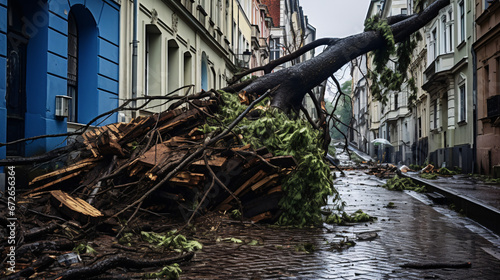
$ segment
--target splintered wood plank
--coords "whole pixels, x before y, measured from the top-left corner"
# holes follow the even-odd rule
[[[31,190],[23,194],[23,196],[29,195],[30,194],[34,192],[37,192],[41,190],[49,187],[59,183],[77,176],[81,174],[82,173],[82,169],[78,171],[74,172],[67,175],[63,177],[56,180],[50,182],[46,184]]]
[[[231,148],[231,150],[236,152],[237,151],[249,150],[251,147],[251,145],[249,144],[245,145],[244,146]]]
[[[171,154],[172,150],[171,148],[166,145],[162,143],[156,145],[151,148],[139,158],[139,162],[147,165],[154,166],[161,162]]]
[[[37,182],[43,180],[56,176],[69,172],[84,168],[85,167],[93,164],[97,161],[96,160],[95,158],[88,158],[90,159],[85,159],[78,162],[70,166],[56,170],[52,172],[42,175],[39,176],[33,179],[28,185],[32,185]]]
[[[205,179],[205,175],[200,173],[193,173],[185,171],[182,171],[177,174],[172,178],[168,181],[174,184],[180,185],[188,187],[193,187],[198,186],[202,181],[203,183]]]
[[[82,199],[77,197],[73,197],[66,193],[60,190],[55,190],[50,192],[53,198],[52,201],[54,206],[59,208],[60,211],[72,218],[83,222],[87,222],[103,216],[103,214],[97,209]]]
[[[122,148],[120,144],[119,145],[117,140],[118,140],[110,130],[106,130],[106,131],[102,133],[98,139],[97,144],[100,154],[105,155],[119,155],[123,156],[125,155]]]
[[[278,192],[282,192],[282,188],[281,185],[279,186],[275,186],[277,187],[272,188],[269,190],[267,192],[268,195],[274,193]]]
[[[160,133],[164,133],[173,129],[174,128],[191,121],[200,118],[201,114],[200,111],[196,110],[192,110],[184,113],[176,117],[170,121],[163,125],[158,128],[160,129],[158,129]],[[202,108],[200,110],[206,111],[206,109]]]
[[[272,218],[272,215],[270,211],[269,211],[257,215],[250,218],[251,221],[255,223],[261,221],[265,219],[269,219]]]
[[[208,165],[212,167],[221,167],[229,160],[225,157],[215,156],[212,156],[212,157],[208,159]],[[194,162],[191,164],[198,167],[201,166],[205,166],[205,161],[203,160],[199,160]]]
[[[272,181],[280,175],[278,174],[273,174],[267,177],[262,179],[253,185],[251,187],[252,191],[254,191],[258,189],[264,185]]]
[[[236,196],[237,196],[252,184],[258,180],[259,180],[267,174],[265,171],[261,170],[256,173],[248,180],[244,183],[234,192],[232,193]],[[221,202],[217,208],[219,210],[223,210],[218,208],[221,207],[226,204],[227,204],[233,200],[233,196],[231,195],[229,195],[222,203]]]

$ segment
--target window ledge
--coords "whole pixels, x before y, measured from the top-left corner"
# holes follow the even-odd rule
[[[466,45],[466,41],[464,39],[462,42],[458,44],[456,48],[458,49],[456,50],[460,50]]]
[[[467,121],[466,120],[462,120],[457,123],[460,127],[461,126],[467,125]]]

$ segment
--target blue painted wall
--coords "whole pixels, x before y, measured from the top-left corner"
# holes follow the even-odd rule
[[[68,15],[70,11],[76,15],[79,32],[79,59],[79,110],[78,122],[87,123],[96,116],[118,107],[119,45],[119,5],[112,0],[94,0],[90,1],[76,0],[43,0],[41,1],[28,1],[24,8],[25,22],[24,31],[29,37],[26,71],[26,97],[25,136],[29,137],[45,134],[66,133],[68,120],[55,117],[55,95],[67,95],[67,49]],[[5,100],[6,88],[7,11],[8,0],[0,0],[0,142],[6,142],[7,113]],[[64,144],[64,138],[45,138],[26,144],[26,157],[48,151]],[[117,121],[117,113],[102,122],[94,124],[104,125]],[[0,158],[5,158],[7,150],[3,146],[0,150]]]
[[[7,41],[7,8],[6,4],[7,0],[0,0],[0,142],[2,143],[6,142],[6,128],[7,124],[6,119],[7,114],[5,97],[6,91],[6,63]],[[6,147],[0,147],[0,158],[6,158]]]

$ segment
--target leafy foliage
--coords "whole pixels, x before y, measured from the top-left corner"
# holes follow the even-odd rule
[[[428,179],[432,180],[437,179],[438,175],[433,173],[423,173],[419,175],[421,178]]]
[[[348,131],[348,126],[351,122],[352,116],[352,105],[350,97],[352,90],[352,81],[346,81],[341,85],[341,90],[345,95],[339,96],[340,99],[336,108],[335,109],[331,103],[326,103],[325,107],[328,113],[337,117],[341,121],[331,121],[329,129],[330,133],[330,137],[333,139],[338,139],[343,140]],[[331,153],[329,150],[329,152],[332,156],[336,153]]]
[[[454,175],[458,174],[458,172],[450,170],[444,167],[438,170],[438,173],[441,175]]]
[[[233,132],[244,135],[242,141],[246,144],[250,144],[255,148],[266,146],[275,156],[291,155],[298,161],[298,167],[281,183],[285,194],[279,204],[283,212],[279,219],[278,224],[302,226],[321,223],[322,220],[320,210],[322,206],[326,205],[328,196],[333,195],[336,202],[339,198],[338,194],[333,187],[333,181],[329,166],[323,159],[324,153],[321,142],[320,131],[314,129],[307,121],[299,119],[295,120],[289,118],[283,113],[276,110],[269,109],[264,111],[259,118],[253,121],[246,119],[241,122],[239,127],[235,128]],[[222,123],[227,124],[234,120],[246,107],[240,103],[237,95],[221,92],[224,105],[217,116]],[[204,127],[209,130],[215,129],[217,127]]]
[[[174,264],[167,266],[163,267],[159,272],[153,273],[148,273],[143,276],[144,279],[179,279],[180,275],[182,272],[181,267],[180,269],[179,264],[175,263]]]
[[[386,20],[377,16],[365,20],[365,31],[377,31],[381,33],[385,39],[385,43],[383,47],[371,52],[373,59],[373,63],[375,67],[373,72],[369,72],[368,75],[372,80],[372,84],[370,86],[370,90],[374,99],[381,102],[384,106],[388,100],[387,94],[392,91],[400,91],[405,84],[410,94],[408,101],[410,104],[416,100],[416,95],[417,89],[414,77],[408,77],[407,70],[411,62],[412,53],[417,46],[417,41],[422,40],[421,34],[417,32],[402,42],[396,45],[394,39],[391,29]]]
[[[74,247],[72,251],[81,254],[93,254],[91,255],[97,254],[97,251],[90,246],[89,244],[85,243],[80,243]]]
[[[415,183],[412,179],[408,178],[402,178],[397,175],[391,179],[390,178],[384,186],[383,184],[383,187],[388,189],[389,190],[401,191],[406,190],[412,190],[418,192],[426,192],[426,190],[425,186],[421,186]]]
[[[335,213],[333,213],[326,217],[325,222],[325,223],[332,224],[344,225],[344,224],[348,223],[367,222],[375,220],[377,218],[371,216],[359,209],[359,210],[350,215],[348,214],[344,211],[339,214]]]
[[[159,247],[166,247],[172,249],[177,252],[188,251],[188,252],[202,249],[202,244],[197,241],[191,240],[187,240],[185,236],[180,234],[176,234],[176,230],[168,232],[164,235],[159,234],[154,232],[148,232],[142,231],[141,234],[142,239],[150,243],[155,243]]]

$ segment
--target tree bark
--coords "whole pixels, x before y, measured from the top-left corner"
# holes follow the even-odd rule
[[[298,111],[303,98],[306,93],[326,79],[354,58],[383,46],[384,44],[384,37],[380,32],[374,31],[368,31],[354,35],[338,40],[319,55],[309,60],[291,67],[259,77],[252,83],[244,88],[245,91],[256,95],[261,95],[268,89],[280,86],[274,95],[271,106],[279,108],[285,112]],[[394,17],[389,22],[395,22],[391,26],[395,41],[397,43],[402,41],[421,28],[428,22],[438,15],[439,11],[450,3],[450,0],[437,0],[420,13],[406,17]]]
[[[152,260],[142,259],[132,259],[122,255],[116,255],[98,262],[91,266],[71,269],[64,272],[54,279],[60,280],[71,279],[86,279],[103,273],[110,269],[118,267],[135,268],[142,268],[164,266],[174,263],[185,262],[190,260],[194,256],[194,252],[190,252],[180,256],[168,258]]]

